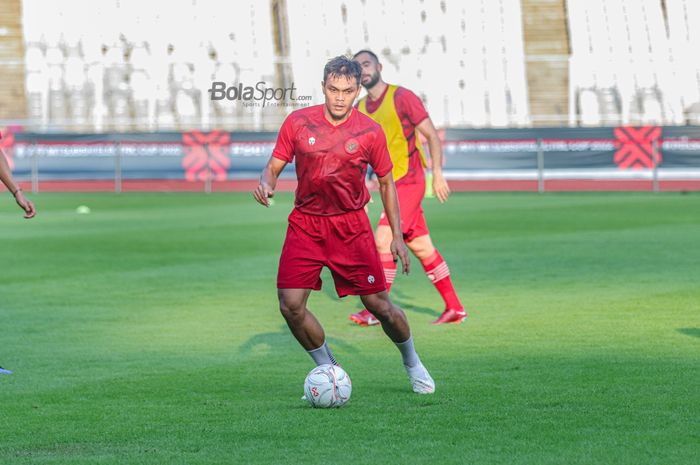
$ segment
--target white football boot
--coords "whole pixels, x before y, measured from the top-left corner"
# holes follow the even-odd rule
[[[414,367],[408,368],[410,367],[405,366],[413,391],[419,394],[431,394],[435,392],[435,382],[427,370],[422,363],[420,363]]]

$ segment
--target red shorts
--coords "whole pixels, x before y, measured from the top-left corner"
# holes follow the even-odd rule
[[[333,216],[307,215],[294,208],[288,219],[289,224],[280,259],[277,281],[277,288],[282,289],[292,288],[320,290],[322,285],[320,274],[323,266],[327,266],[331,271],[338,296],[374,294],[386,290],[386,284],[382,265],[376,249],[372,228],[364,209]]]
[[[409,242],[418,237],[428,235],[429,232],[424,215],[421,204],[425,194],[425,177],[422,176],[412,179],[410,183],[402,183],[400,179],[396,186],[399,201],[401,225],[404,241]],[[390,226],[387,218],[385,212],[382,211],[378,225]]]

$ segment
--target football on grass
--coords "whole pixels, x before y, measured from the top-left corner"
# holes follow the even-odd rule
[[[329,364],[325,364],[316,367],[310,371],[306,378],[304,385],[304,391],[306,399],[314,408],[331,408],[343,406],[350,398],[352,390],[352,384],[350,379],[346,372],[339,366]]]

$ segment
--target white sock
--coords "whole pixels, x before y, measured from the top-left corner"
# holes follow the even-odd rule
[[[404,342],[395,344],[400,351],[402,356],[404,365],[407,369],[412,368],[417,366],[421,363],[419,358],[415,350],[412,338],[410,335],[409,339]]]
[[[338,365],[332,354],[325,341],[319,348],[307,351],[318,367],[320,365],[327,364]]]
[[[327,344],[327,343],[324,342],[324,346],[330,359],[332,364],[336,366],[339,366],[330,349]]]

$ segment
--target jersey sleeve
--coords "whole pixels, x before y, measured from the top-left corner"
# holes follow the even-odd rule
[[[394,93],[395,104],[399,117],[406,117],[410,123],[414,126],[418,125],[429,116],[420,98],[410,90],[401,87]]]
[[[292,118],[288,116],[283,123],[279,131],[275,147],[272,152],[272,156],[288,163],[292,162],[294,158],[294,139],[293,126],[291,120]]]
[[[385,135],[383,130],[380,128],[375,132],[376,136],[372,145],[370,148],[369,159],[369,163],[372,168],[378,177],[382,177],[388,174],[393,168],[393,166],[388,149]]]

